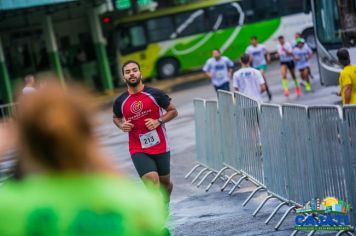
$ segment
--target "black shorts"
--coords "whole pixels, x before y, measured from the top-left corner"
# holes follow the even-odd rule
[[[295,66],[294,61],[290,61],[286,62],[280,62],[281,65],[286,65],[289,70],[294,70]]]
[[[135,153],[132,156],[132,160],[137,171],[140,177],[141,177],[150,172],[157,172],[159,176],[165,176],[170,174],[170,152],[165,152],[167,153],[157,154]]]

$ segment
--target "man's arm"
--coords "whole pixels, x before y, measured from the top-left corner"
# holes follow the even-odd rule
[[[271,57],[269,52],[266,48],[265,50],[265,54],[268,65],[271,61]]]
[[[166,109],[166,113],[162,116],[160,118],[162,122],[162,123],[166,123],[170,121],[175,118],[178,114],[178,113],[174,104],[170,103]],[[156,119],[147,118],[149,119],[145,119],[145,124],[147,128],[151,130],[155,129],[161,124],[158,119],[154,120]]]
[[[344,88],[344,104],[350,104],[351,100],[352,84],[347,84],[349,85],[345,85]]]
[[[260,92],[262,93],[266,91],[266,87],[265,83],[264,83],[260,85]]]
[[[125,119],[117,117],[114,113],[113,120],[114,124],[120,129],[124,132],[130,132],[134,126],[130,121],[125,121],[123,120]]]

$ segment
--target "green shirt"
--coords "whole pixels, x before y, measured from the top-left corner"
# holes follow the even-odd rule
[[[9,235],[58,236],[66,235],[70,236],[79,235],[102,236],[116,235],[125,236],[136,236],[143,235],[148,236],[161,235],[165,222],[164,206],[160,195],[149,191],[144,187],[123,178],[96,174],[91,175],[67,175],[41,175],[29,177],[19,182],[9,182],[0,187],[0,235],[5,236]]]

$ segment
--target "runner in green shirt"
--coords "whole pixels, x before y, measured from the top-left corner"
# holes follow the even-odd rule
[[[160,193],[151,190],[138,183],[134,183],[119,175],[111,168],[112,164],[107,161],[99,151],[97,142],[93,134],[91,117],[94,115],[88,110],[83,98],[78,95],[78,91],[69,90],[65,92],[58,86],[49,85],[28,96],[20,101],[17,116],[19,157],[18,161],[23,179],[7,181],[0,187],[0,235],[4,235],[69,236],[85,235],[96,236],[120,235],[131,236],[146,236],[163,235],[163,230],[165,223],[165,212]]]

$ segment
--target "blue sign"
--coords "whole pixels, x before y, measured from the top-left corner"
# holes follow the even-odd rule
[[[59,3],[63,3],[76,1],[78,0],[20,0],[22,1],[16,0],[1,0],[0,3],[0,10],[10,10],[22,8],[26,8],[38,6],[55,4]]]
[[[349,224],[349,219],[347,214],[352,207],[343,200],[339,200],[333,197],[328,197],[321,201],[319,198],[315,198],[308,202],[301,208],[297,210],[297,215],[295,219],[295,230],[331,230],[335,231],[342,230],[351,230],[352,228]]]

